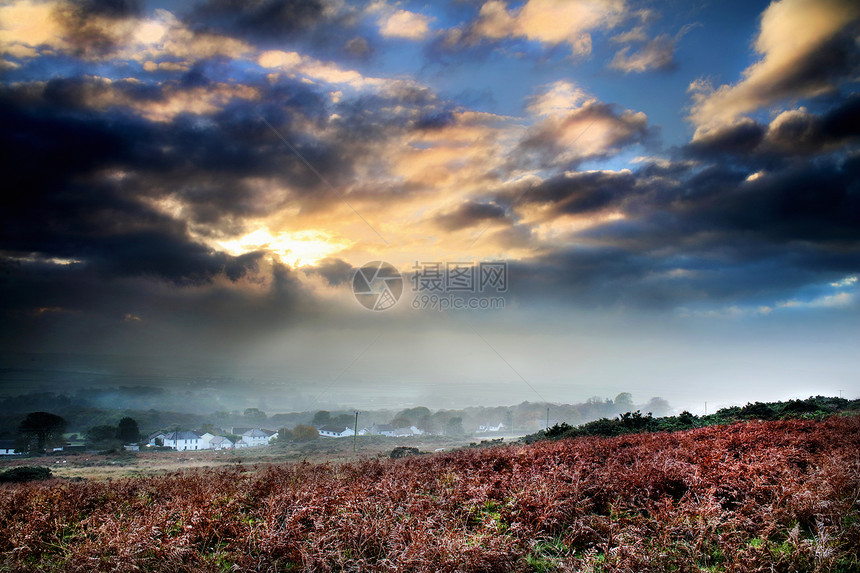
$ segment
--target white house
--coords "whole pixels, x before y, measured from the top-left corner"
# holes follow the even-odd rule
[[[243,438],[237,441],[232,445],[236,449],[245,448],[249,447],[249,445]]]
[[[0,440],[0,455],[20,455],[20,452],[15,452],[15,444],[14,440]]]
[[[194,450],[205,449],[200,436],[196,432],[183,431],[178,432],[173,432],[166,434],[163,440],[163,445],[167,447],[171,447],[178,451]]]
[[[261,429],[252,429],[242,433],[242,440],[246,442],[250,446],[259,446],[268,445],[272,437],[277,434],[273,433],[270,433]]]
[[[392,435],[395,437],[406,437],[413,436],[413,429],[404,427],[395,429]]]
[[[265,429],[261,429],[261,431],[267,435],[269,439],[270,443],[272,440],[278,436],[278,431],[276,431]]]
[[[200,434],[200,439],[201,449],[211,449],[211,440],[217,436],[209,432],[204,433]]]
[[[164,445],[163,441],[166,436],[166,433],[159,431],[154,433],[149,436],[148,441],[149,445],[160,446]]]
[[[389,424],[379,424],[381,425],[374,424],[370,429],[371,435],[375,435],[394,436],[395,428]]]
[[[233,447],[233,443],[227,438],[222,436],[215,436],[209,440],[209,445],[210,449],[217,450],[231,449]]]
[[[491,423],[480,425],[476,431],[476,433],[480,433],[497,432],[501,431],[504,427],[503,423],[500,422],[496,424],[491,424]]]
[[[354,435],[354,431],[352,428],[348,428],[344,426],[331,426],[327,425],[322,427],[318,430],[320,437],[345,437]]]

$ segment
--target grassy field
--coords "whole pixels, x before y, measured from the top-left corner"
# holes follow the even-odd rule
[[[401,439],[379,436],[359,436],[354,452],[352,438],[321,438],[312,442],[287,444],[222,451],[203,450],[178,452],[172,451],[152,451],[101,453],[91,452],[70,454],[58,452],[49,456],[33,457],[7,456],[0,459],[0,470],[14,467],[37,465],[51,468],[53,475],[59,478],[112,479],[161,475],[182,470],[228,468],[236,465],[263,467],[269,465],[293,462],[336,463],[387,457],[393,448],[400,446],[418,447],[422,453],[451,450],[467,446],[471,443],[480,443],[480,439],[437,436],[421,437],[417,436]],[[517,437],[508,437],[509,442]]]
[[[794,571],[860,571],[860,418],[832,417],[823,421],[753,422],[670,433],[640,434],[609,438],[595,437],[439,453],[396,460],[380,459],[371,450],[354,462],[343,451],[321,452],[332,461],[279,463],[256,451],[258,467],[218,457],[185,460],[217,467],[184,469],[162,475],[86,481],[52,480],[40,483],[0,486],[0,569],[11,571]],[[138,471],[145,471],[146,454],[140,454]]]

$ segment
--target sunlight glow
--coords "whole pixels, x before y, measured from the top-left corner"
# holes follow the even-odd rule
[[[353,242],[340,238],[334,237],[322,231],[308,230],[272,234],[267,228],[262,227],[240,238],[216,243],[219,247],[235,256],[254,251],[265,250],[275,254],[285,263],[295,267],[316,265],[321,260],[351,246]]]

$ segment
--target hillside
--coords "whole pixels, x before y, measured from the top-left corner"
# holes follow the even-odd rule
[[[590,437],[422,456],[393,461],[375,459],[339,464],[294,464],[265,467],[186,471],[158,477],[86,482],[54,480],[38,484],[0,485],[0,567],[12,571],[232,571],[630,571],[858,571],[860,548],[860,417],[832,417],[825,420],[751,422],[668,433],[636,434],[611,438]]]

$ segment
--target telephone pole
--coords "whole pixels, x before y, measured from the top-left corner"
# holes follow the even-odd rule
[[[354,436],[354,446],[353,451],[354,449],[354,454],[356,453],[357,429],[358,418],[359,412],[355,410]]]

